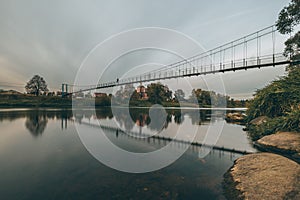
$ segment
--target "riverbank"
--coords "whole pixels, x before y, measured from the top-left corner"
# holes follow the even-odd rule
[[[240,157],[240,158],[236,160],[234,164],[224,176],[224,184],[225,194],[228,199],[279,199],[277,200],[286,199],[300,199],[300,166],[295,162],[282,156],[271,153],[257,153]]]
[[[254,142],[254,146],[260,150],[268,152],[269,153],[257,153],[243,156],[236,160],[233,165],[224,176],[224,188],[225,194],[228,199],[300,199],[300,164],[300,133],[292,132],[278,132],[278,133],[262,137],[262,138]]]
[[[21,97],[11,96],[8,98],[0,98],[0,108],[40,108],[38,107],[45,108],[71,108],[72,106],[72,99],[68,98],[55,97],[37,96],[39,97],[31,96],[25,96],[25,95]]]
[[[292,132],[278,132],[278,133],[266,136],[265,136],[254,143],[255,146],[260,150],[264,151],[273,152],[284,156],[296,161],[296,162],[300,163],[300,133]]]
[[[72,108],[72,105],[75,105],[79,107],[100,107],[121,106],[128,107],[128,105],[117,102],[112,101],[109,97],[83,98],[72,98],[74,99],[68,97],[64,98],[57,96],[37,96],[15,95],[9,95],[11,96],[0,97],[0,108]],[[161,102],[161,105],[165,107],[184,108],[199,108],[200,105],[194,103],[186,102],[179,102],[170,101],[166,102]],[[154,105],[154,104],[148,101],[141,100],[139,101],[130,101],[129,106],[133,108],[146,107],[150,107]],[[245,110],[245,108],[235,107],[228,107],[226,108],[215,108],[218,109],[232,109]],[[213,107],[210,105],[201,105],[201,108],[211,109]]]

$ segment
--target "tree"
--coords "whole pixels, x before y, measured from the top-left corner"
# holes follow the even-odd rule
[[[290,4],[287,6],[283,8],[279,14],[278,19],[276,23],[276,26],[278,30],[281,34],[291,34],[293,31],[295,26],[297,26],[300,22],[300,0],[292,0]],[[300,57],[299,53],[300,45],[300,31],[295,34],[295,35],[290,37],[285,43],[286,47],[284,53],[285,57],[289,57],[292,59],[299,59]]]
[[[291,112],[296,110],[300,110],[300,69],[294,69],[292,73],[290,73],[286,76],[282,77],[278,80],[273,81],[273,82],[264,88],[257,91],[254,98],[251,103],[247,111],[248,121],[260,116],[266,116],[272,118],[286,115]]]
[[[47,85],[44,79],[38,75],[34,75],[32,79],[29,81],[27,83],[25,87],[27,93],[30,94],[35,94],[33,95],[38,96],[42,93],[40,92],[45,92],[49,91],[47,87]]]
[[[119,103],[128,103],[128,99],[130,102],[130,100],[133,94],[134,98],[136,94],[135,86],[134,88],[133,84],[128,84],[123,87],[121,86],[119,90],[117,90],[113,99],[114,102]]]
[[[152,83],[147,86],[147,92],[149,99],[150,102],[156,104],[160,104],[160,103],[168,101],[172,99],[172,91],[170,91],[168,87],[163,85],[160,83]]]
[[[288,72],[287,76],[282,77],[278,80],[274,81],[262,89],[257,90],[253,100],[249,103],[247,111],[246,110],[247,116],[246,121],[249,122],[254,119],[260,116],[264,116],[268,117],[265,122],[259,125],[252,125],[248,123],[247,128],[251,136],[255,141],[265,135],[273,134],[279,131],[289,131],[300,132],[300,92],[299,94],[300,86],[300,68],[297,66],[288,66]],[[300,23],[300,0],[292,0],[290,4],[282,9],[278,16],[278,20],[276,23],[276,27],[281,34],[291,34],[293,31],[295,26]],[[284,51],[284,55],[294,60],[300,59],[299,51],[300,45],[300,31],[295,34],[296,35],[290,37],[285,43],[286,46]]]
[[[185,94],[182,89],[177,89],[174,94],[176,101],[184,101],[185,99],[184,100]]]
[[[200,106],[210,106],[211,104],[211,92],[199,89],[193,89],[192,92],[192,96],[197,98],[198,102]]]

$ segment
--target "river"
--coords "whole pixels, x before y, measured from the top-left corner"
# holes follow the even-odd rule
[[[124,108],[117,109],[79,110],[74,111],[70,110],[46,109],[0,109],[0,116],[0,199],[88,199],[224,199],[222,188],[223,175],[232,165],[234,160],[241,156],[240,151],[255,152],[247,135],[243,130],[241,125],[226,123],[224,119],[225,110],[209,110],[169,109],[161,115],[156,113],[156,118],[152,116],[148,109],[131,109],[129,118]],[[125,150],[135,152],[149,152],[162,148],[171,141],[166,138],[173,138],[181,127],[188,135],[191,130],[196,131],[193,140],[195,145],[187,144],[184,139],[179,137],[172,147],[176,151],[188,148],[181,157],[162,169],[146,173],[127,173],[113,169],[98,161],[82,141],[85,133],[78,134],[79,127],[85,127],[90,130],[96,130],[101,129],[112,143]],[[222,127],[215,144],[217,148],[213,149],[201,145],[205,139],[208,129],[218,130]],[[205,149],[209,149],[209,153],[204,157],[199,156]],[[154,136],[148,139],[147,135]],[[235,149],[230,151],[225,149]]]

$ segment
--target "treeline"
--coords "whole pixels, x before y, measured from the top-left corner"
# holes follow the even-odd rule
[[[49,107],[60,108],[71,107],[72,105],[72,99],[68,98],[64,99],[60,97],[56,96],[31,96],[19,94],[15,94],[3,95],[0,94],[0,107],[5,108],[27,107]]]
[[[56,107],[61,108],[68,107],[72,107],[72,103],[80,107],[88,107],[92,106],[101,107],[107,106],[129,105],[133,107],[148,107],[158,103],[168,107],[178,107],[182,106],[193,107],[246,107],[248,103],[248,100],[238,100],[230,99],[230,97],[213,92],[200,89],[193,89],[190,95],[186,97],[186,95],[182,89],[178,89],[174,92],[170,90],[168,86],[160,83],[152,83],[146,86],[148,87],[140,86],[136,88],[132,85],[126,85],[122,87],[113,95],[112,94],[100,93],[94,98],[90,97],[80,98],[77,96],[73,99],[69,96],[64,98],[56,96],[41,96],[25,95],[20,93],[12,94],[0,94],[0,107]]]
[[[116,105],[120,104],[124,104],[134,106],[149,106],[155,104],[161,104],[165,106],[180,106],[185,105],[189,106],[210,107],[246,107],[248,103],[248,100],[236,100],[232,99],[228,96],[223,95],[212,91],[208,91],[200,89],[193,89],[190,95],[187,98],[186,95],[182,89],[178,89],[174,92],[170,90],[168,86],[161,83],[152,83],[146,86],[148,87],[141,86],[137,89],[132,85],[127,85],[121,88],[117,91],[115,95],[111,95],[106,97],[98,98],[108,102],[111,97],[112,99],[112,103]]]

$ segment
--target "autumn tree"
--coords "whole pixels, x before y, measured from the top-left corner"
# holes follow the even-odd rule
[[[47,87],[46,81],[45,81],[43,77],[41,77],[38,75],[34,75],[33,78],[28,81],[25,87],[27,93],[30,94],[35,94],[33,95],[38,96],[42,93],[40,92],[45,92],[49,91]]]

